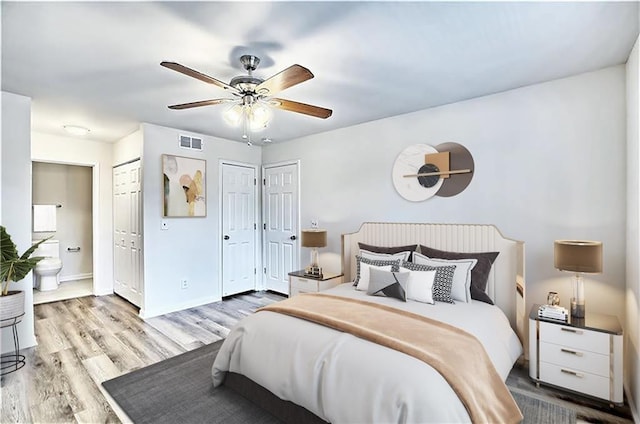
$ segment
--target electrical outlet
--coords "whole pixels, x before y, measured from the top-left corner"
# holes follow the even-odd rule
[[[318,221],[316,220],[311,220],[311,228],[318,228]]]
[[[188,282],[186,278],[182,279],[181,280],[181,289],[187,289],[188,287]]]

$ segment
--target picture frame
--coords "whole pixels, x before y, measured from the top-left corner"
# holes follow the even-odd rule
[[[206,217],[206,160],[180,156],[169,154],[162,154],[163,192],[163,217]]]

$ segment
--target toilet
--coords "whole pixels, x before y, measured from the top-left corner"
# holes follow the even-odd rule
[[[59,276],[62,266],[62,262],[60,258],[59,241],[51,239],[44,242],[37,248],[33,254],[33,256],[42,256],[45,258],[38,262],[34,270],[36,278],[36,287],[41,291],[48,291],[57,289],[59,284]],[[37,239],[33,242],[36,243]]]

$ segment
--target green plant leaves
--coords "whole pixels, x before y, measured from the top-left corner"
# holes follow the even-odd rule
[[[8,291],[8,286],[10,281],[17,282],[25,278],[30,271],[36,266],[38,262],[45,258],[40,256],[34,257],[30,257],[32,253],[36,250],[39,245],[50,238],[43,239],[34,244],[19,257],[17,248],[4,226],[0,226],[0,244],[2,261],[0,264],[0,280],[2,283],[2,295],[6,295]]]

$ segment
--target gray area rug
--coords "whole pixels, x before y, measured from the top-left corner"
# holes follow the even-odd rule
[[[104,382],[103,386],[134,423],[175,424],[223,423],[228,424],[263,423],[281,423],[278,419],[226,387],[212,388],[211,367],[222,341],[219,341]],[[525,417],[523,423],[530,424],[576,424],[576,413],[561,406],[527,396],[521,393],[511,392]]]

